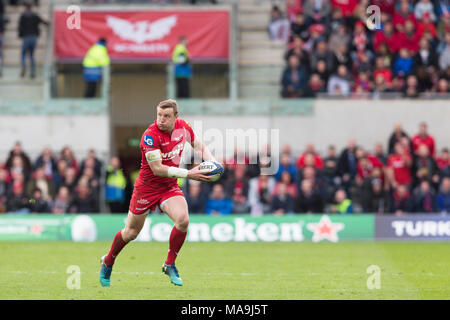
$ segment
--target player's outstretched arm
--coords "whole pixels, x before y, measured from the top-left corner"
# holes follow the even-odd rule
[[[155,150],[146,152],[146,158],[151,170],[156,176],[176,178],[186,178],[201,181],[207,182],[212,178],[203,174],[208,173],[208,170],[200,170],[196,167],[190,170],[182,168],[175,167],[169,166],[162,164],[162,160],[160,150],[159,149]]]

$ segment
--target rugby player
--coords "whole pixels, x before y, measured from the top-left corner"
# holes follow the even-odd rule
[[[179,118],[177,101],[169,99],[161,102],[157,105],[157,120],[148,127],[141,138],[140,147],[142,156],[140,173],[135,183],[125,227],[116,233],[109,252],[101,258],[100,282],[102,286],[110,286],[110,279],[113,265],[118,254],[128,243],[136,238],[143,227],[147,214],[157,206],[171,218],[174,223],[169,240],[169,249],[167,257],[163,265],[162,271],[169,276],[171,282],[179,287],[183,284],[175,264],[176,258],[186,238],[189,222],[188,207],[182,191],[177,184],[177,178],[184,178],[207,182],[212,178],[204,175],[209,170],[199,170],[197,166],[189,170],[179,167],[181,156],[186,141],[190,143],[194,150],[204,161],[211,160],[215,161],[214,157],[201,140],[196,137],[191,127],[186,121]]]

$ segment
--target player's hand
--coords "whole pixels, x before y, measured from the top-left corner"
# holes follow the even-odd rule
[[[188,173],[187,178],[190,179],[205,182],[209,182],[211,178],[210,176],[206,176],[205,174],[211,172],[208,170],[199,170],[199,165],[188,171]]]

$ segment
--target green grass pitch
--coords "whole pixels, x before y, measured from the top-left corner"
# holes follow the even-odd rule
[[[98,282],[99,258],[109,250],[109,242],[84,243],[62,242],[0,242],[0,299],[170,299],[192,299],[196,300],[217,299],[275,299],[450,299],[450,243],[430,243],[350,242],[328,243],[185,243],[177,261],[177,265],[184,283],[183,287],[176,287],[170,283],[168,277],[161,273],[161,266],[167,252],[168,243],[130,243],[121,253],[114,266],[110,288],[102,288]],[[71,265],[78,265],[81,271],[81,289],[69,290],[66,285],[69,275],[66,269]],[[367,286],[367,269],[372,264],[381,268],[380,279],[381,288],[369,290]]]

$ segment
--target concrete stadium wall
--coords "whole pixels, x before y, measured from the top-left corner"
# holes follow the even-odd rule
[[[98,155],[102,157],[107,155],[109,151],[109,121],[107,116],[42,116],[38,115],[28,116],[18,116],[0,115],[0,160],[6,161],[8,154],[16,141],[21,141],[23,147],[32,159],[36,159],[45,146],[50,146],[55,152],[59,152],[63,146],[67,145],[71,146],[77,159],[83,159],[91,147],[97,150]]]
[[[249,128],[264,129],[279,129],[280,146],[286,143],[291,145],[295,154],[303,151],[307,143],[313,142],[319,152],[325,152],[328,145],[333,144],[339,149],[345,147],[349,138],[354,137],[359,144],[371,150],[376,142],[381,142],[385,147],[392,132],[394,124],[398,122],[402,123],[405,131],[411,136],[418,131],[418,125],[422,120],[428,123],[430,133],[435,137],[437,148],[450,147],[450,100],[445,101],[431,100],[319,100],[315,101],[314,116],[280,116],[266,117],[222,116],[218,117],[208,116],[190,116],[184,117],[195,126],[201,124],[203,133],[209,129],[217,129],[223,133],[229,128],[241,128],[245,130]]]

